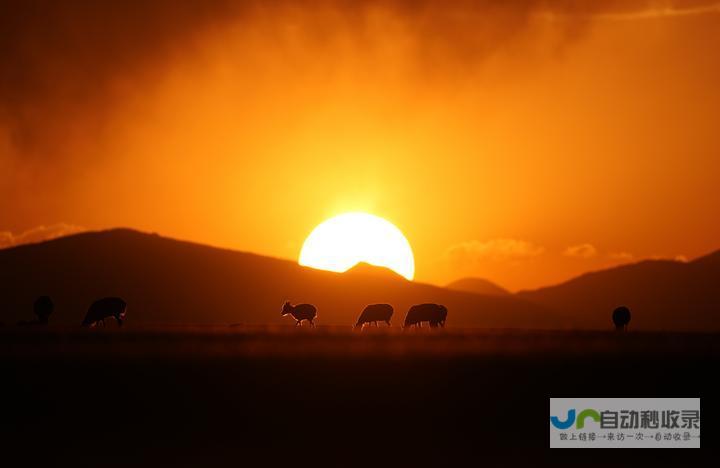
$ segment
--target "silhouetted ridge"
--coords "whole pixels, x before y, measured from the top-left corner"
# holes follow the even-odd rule
[[[720,275],[720,254],[716,252],[691,262],[683,262],[672,260],[648,260],[584,274],[564,283],[531,291],[519,292],[518,296],[565,314],[567,322],[584,322],[593,327],[601,327],[608,313],[620,304],[625,304],[632,310],[634,329],[701,330],[720,330],[720,290],[717,286],[717,279]]]
[[[697,258],[688,263],[694,267],[703,266],[701,267],[714,268],[720,270],[720,250],[714,252]]]
[[[452,282],[446,285],[445,287],[452,290],[463,291],[478,294],[502,296],[510,294],[509,292],[503,288],[495,284],[488,280],[481,278],[471,277],[469,278],[463,278]]]

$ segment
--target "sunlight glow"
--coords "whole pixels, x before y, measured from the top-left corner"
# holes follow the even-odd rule
[[[413,280],[415,267],[413,253],[409,243],[400,230],[387,220],[367,213],[354,212],[339,215],[329,219],[317,226],[307,238],[300,253],[299,265],[337,272],[344,272],[361,262],[389,268],[409,280]]]

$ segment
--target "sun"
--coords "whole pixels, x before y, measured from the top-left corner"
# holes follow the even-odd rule
[[[415,267],[413,253],[409,243],[401,231],[395,225],[380,217],[362,212],[352,212],[335,216],[318,225],[306,239],[300,253],[299,265],[337,272],[344,272],[361,262],[388,268],[409,280],[413,280]]]

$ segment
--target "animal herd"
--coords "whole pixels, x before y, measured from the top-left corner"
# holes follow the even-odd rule
[[[447,308],[442,305],[430,303],[412,305],[408,311],[403,324],[403,328],[414,326],[421,327],[423,322],[427,322],[431,328],[435,328],[439,326],[444,327],[447,317]],[[357,329],[362,329],[364,325],[373,324],[378,327],[378,322],[384,322],[390,327],[394,309],[390,304],[372,304],[365,307],[354,326]],[[311,304],[298,304],[293,306],[288,300],[282,306],[281,316],[291,315],[296,321],[296,326],[300,326],[303,321],[307,321],[312,326],[314,326],[314,321],[317,316],[317,308]]]
[[[403,324],[403,328],[412,327],[421,327],[423,322],[427,322],[431,328],[444,327],[448,312],[446,306],[430,303],[412,305],[406,315]],[[394,309],[390,304],[370,304],[364,308],[354,326],[355,329],[361,329],[366,325],[373,324],[377,326],[379,322],[384,322],[390,327]],[[300,326],[303,321],[307,321],[312,327],[317,316],[317,308],[311,304],[299,304],[294,306],[287,300],[282,306],[281,316],[291,315],[296,321],[296,326]],[[627,327],[630,321],[631,315],[629,308],[621,306],[613,310],[612,319],[617,331],[622,332],[627,331]]]
[[[95,301],[91,304],[81,324],[85,327],[105,326],[105,318],[115,318],[119,327],[123,325],[126,317],[127,303],[119,297],[107,297]],[[447,316],[447,308],[442,305],[426,303],[412,306],[407,312],[404,323],[403,328],[414,326],[421,327],[423,322],[427,322],[431,328],[435,328],[439,326],[444,327]],[[379,322],[385,322],[389,327],[394,310],[390,304],[370,304],[362,312],[353,328],[361,328],[365,325],[373,324],[377,326]],[[304,320],[314,327],[318,309],[313,304],[301,304],[293,305],[287,300],[282,306],[281,316],[291,315],[295,320],[298,327]],[[20,321],[17,325],[42,325],[47,324],[54,309],[54,304],[49,296],[39,296],[32,307],[38,319],[34,321]]]
[[[82,326],[89,327],[100,325],[105,326],[105,318],[114,318],[121,327],[126,317],[127,302],[118,297],[107,297],[95,301],[91,304],[82,322]],[[429,303],[412,305],[407,312],[402,327],[422,327],[423,322],[427,322],[430,328],[445,327],[448,311],[444,305]],[[373,324],[377,327],[379,322],[384,322],[390,327],[394,309],[390,304],[370,304],[364,308],[354,325],[354,329],[361,329],[366,325]],[[281,316],[291,315],[299,327],[304,320],[314,327],[314,321],[317,317],[317,308],[311,304],[302,304],[292,305],[288,300],[282,305]],[[49,296],[39,296],[34,303],[33,310],[38,319],[31,321],[20,321],[17,325],[42,325],[47,324],[54,308],[54,304]],[[631,315],[628,307],[622,306],[613,310],[612,319],[617,331],[626,331]]]

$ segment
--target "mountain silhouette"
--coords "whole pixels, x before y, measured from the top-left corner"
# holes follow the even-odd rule
[[[531,291],[518,292],[516,296],[558,311],[566,320],[581,323],[583,327],[599,328],[608,326],[611,312],[615,307],[622,305],[629,307],[632,313],[630,328],[665,330],[719,330],[720,324],[720,250],[690,262],[683,262],[667,260],[648,260],[637,263],[584,274],[564,283]]]
[[[127,303],[127,325],[140,324],[291,324],[279,314],[284,301],[313,303],[318,309],[317,324],[352,325],[365,306],[372,303],[391,303],[395,309],[394,324],[400,324],[410,306],[417,303],[434,302],[446,305],[449,311],[448,326],[507,327],[554,327],[558,319],[542,307],[514,297],[494,297],[455,291],[407,280],[387,269],[361,263],[345,273],[335,273],[299,266],[296,262],[176,240],[127,229],[83,233],[39,243],[0,250],[0,321],[10,323],[29,314],[35,297],[49,295],[55,304],[52,324],[79,325],[92,301],[102,297],[122,297]]]
[[[495,296],[504,296],[510,294],[508,291],[486,279],[473,277],[463,278],[452,282],[446,285],[445,288],[452,290],[469,292],[479,294]]]

